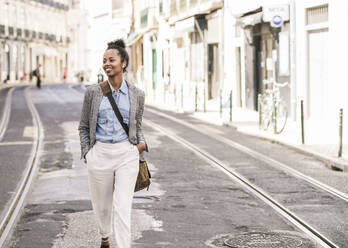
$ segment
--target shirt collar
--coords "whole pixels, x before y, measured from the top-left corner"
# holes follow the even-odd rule
[[[123,80],[121,84],[121,88],[120,86],[119,91],[120,92],[125,95],[127,95],[128,91],[128,87],[127,84],[123,78]],[[110,80],[107,80],[112,91],[112,93],[116,92],[116,91],[113,87],[109,81]]]

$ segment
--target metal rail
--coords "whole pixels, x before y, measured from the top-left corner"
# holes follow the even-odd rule
[[[279,203],[269,195],[260,188],[251,183],[250,181],[238,173],[221,161],[206,151],[200,148],[184,139],[173,133],[169,130],[151,121],[147,120],[144,123],[150,127],[162,133],[168,137],[184,146],[206,161],[211,165],[219,169],[241,185],[271,207],[277,212],[297,227],[304,232],[315,242],[323,247],[338,248],[338,246],[331,241],[314,228],[311,226],[288,209]]]
[[[12,95],[15,88],[11,88],[7,94],[6,100],[5,102],[3,115],[0,124],[0,141],[2,140],[7,129],[8,124],[9,122],[11,110],[11,107]]]
[[[28,159],[25,173],[19,186],[14,197],[13,197],[9,207],[0,224],[0,247],[2,247],[7,240],[8,236],[11,231],[13,226],[20,211],[26,196],[28,192],[36,172],[38,164],[43,137],[43,127],[38,113],[29,95],[29,86],[25,90],[25,98],[28,105],[30,111],[33,117],[33,123],[36,128],[35,136],[30,158]]]
[[[330,186],[323,183],[300,172],[290,167],[285,164],[280,162],[265,155],[249,148],[231,140],[218,134],[212,134],[201,129],[191,124],[163,113],[147,108],[146,110],[156,115],[169,119],[178,123],[212,138],[245,153],[252,157],[262,161],[273,167],[278,169],[280,168],[284,171],[319,188],[347,202],[348,202],[348,195]]]

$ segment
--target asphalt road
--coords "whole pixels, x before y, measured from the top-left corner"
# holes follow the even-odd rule
[[[5,211],[8,207],[9,203],[17,189],[19,183],[26,168],[27,162],[32,150],[33,134],[32,129],[33,125],[32,118],[26,103],[24,96],[24,87],[20,87],[14,91],[12,97],[10,119],[4,136],[0,143],[0,215],[4,217]],[[0,109],[3,109],[5,101],[0,101],[2,105]],[[0,95],[4,96],[3,92],[0,90]],[[2,110],[1,114],[3,114]]]
[[[223,240],[236,235],[255,232],[266,233],[277,233],[281,236],[292,235],[303,242],[303,247],[318,247],[308,236],[239,184],[185,147],[146,123],[148,119],[209,152],[235,170],[266,191],[279,202],[283,204],[322,232],[340,247],[348,247],[345,241],[348,234],[347,203],[334,197],[310,184],[254,158],[224,143],[150,111],[144,111],[144,130],[150,149],[147,157],[153,177],[150,190],[136,193],[133,206],[132,231],[133,247],[223,247]],[[86,168],[79,158],[80,154],[79,139],[77,130],[83,96],[83,91],[79,86],[55,85],[30,90],[32,97],[44,127],[44,142],[38,174],[8,247],[33,247],[38,248],[57,247],[98,247],[99,239],[89,201]],[[192,124],[207,133],[221,135],[269,156],[347,193],[347,183],[348,177],[345,173],[331,171],[320,161],[279,145],[240,134],[228,127],[216,127],[191,118],[187,115],[161,111],[178,119]],[[30,139],[19,135],[21,130],[30,125],[31,117],[26,115],[25,107],[16,101],[17,106],[11,115],[12,126],[18,131],[10,131],[5,135],[6,140],[21,141]],[[12,163],[20,169],[26,160]],[[5,151],[1,145],[1,162],[5,157]],[[20,95],[22,91],[18,88],[13,95]],[[17,149],[25,149],[21,146],[13,146],[18,154]],[[1,179],[1,191],[3,186]]]

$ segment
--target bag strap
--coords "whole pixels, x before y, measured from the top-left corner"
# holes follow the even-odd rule
[[[117,118],[128,136],[129,134],[129,127],[123,122],[123,118],[112,95],[112,91],[108,82],[109,81],[105,81],[99,84],[102,90],[104,96],[107,96],[110,103]]]

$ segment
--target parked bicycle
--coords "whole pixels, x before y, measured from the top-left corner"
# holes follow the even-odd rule
[[[289,82],[283,83],[277,83],[273,81],[270,81],[266,83],[271,86],[270,88],[265,90],[264,94],[259,94],[259,111],[260,117],[259,115],[260,121],[259,119],[260,128],[264,130],[268,129],[272,122],[273,129],[275,134],[280,134],[284,130],[287,120],[288,114],[288,110],[284,101],[280,96],[280,88],[287,86]]]

